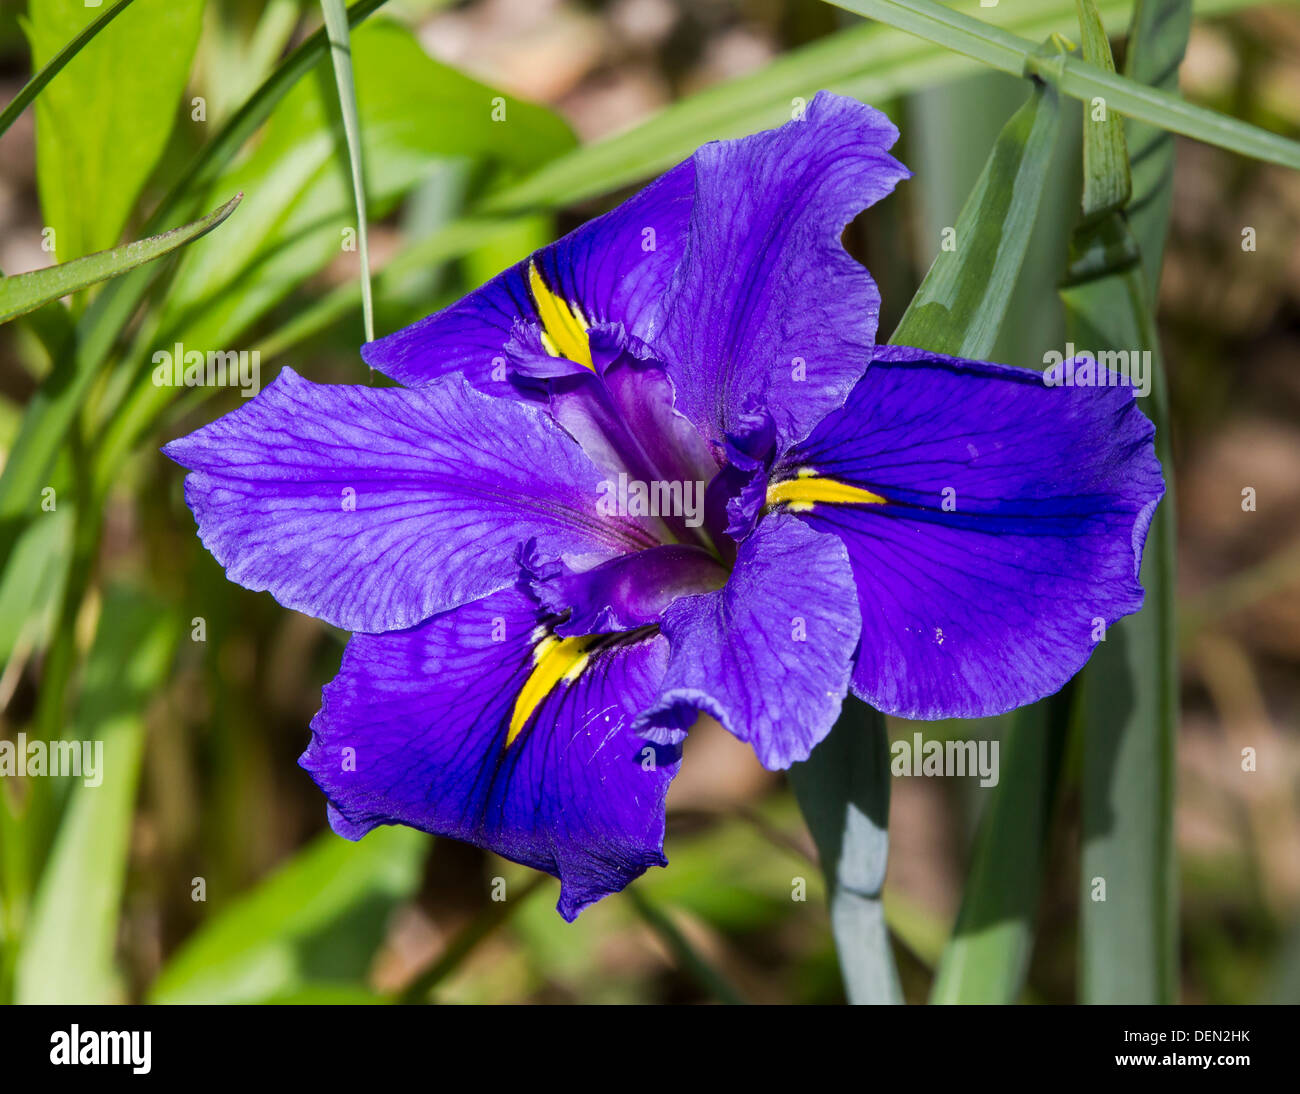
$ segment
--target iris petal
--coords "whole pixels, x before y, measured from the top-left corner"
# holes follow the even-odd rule
[[[693,721],[688,712],[709,713],[738,738],[751,743],[763,765],[778,770],[804,759],[832,727],[849,686],[852,659],[860,628],[849,557],[837,539],[810,530],[793,517],[776,513],[764,519],[739,548],[735,567],[727,586],[714,592],[680,599],[665,610],[662,627],[670,643],[671,654],[660,694],[638,724],[651,738],[669,743],[680,738],[679,726]]]
[[[1036,371],[946,357],[903,347],[882,347],[843,409],[828,417],[806,442],[787,455],[774,477],[788,477],[796,466],[814,466],[820,476],[883,496],[885,503],[817,502],[797,515],[811,527],[838,535],[850,552],[862,613],[862,641],[854,676],[854,691],[887,713],[923,720],[997,714],[1053,693],[1082,667],[1107,626],[1143,604],[1138,572],[1147,529],[1164,487],[1153,446],[1153,427],[1126,386],[1048,387]]]
[[[561,878],[559,910],[568,920],[599,897],[619,890],[651,865],[663,865],[664,796],[680,764],[675,749],[652,745],[629,732],[634,715],[652,699],[667,656],[663,637],[651,635],[620,642],[589,643],[553,680],[539,670],[557,640],[546,632],[544,615],[529,595],[510,588],[404,631],[352,637],[338,677],[325,689],[323,707],[312,724],[313,740],[300,761],[330,799],[332,824],[339,833],[355,840],[376,825],[398,823],[473,843]],[[521,721],[516,715],[521,694],[532,709]]]
[[[418,390],[316,384],[287,369],[252,402],[163,449],[192,473],[186,478],[186,498],[198,522],[200,537],[232,580],[255,590],[269,590],[283,604],[351,630],[376,631],[401,628],[511,584],[518,574],[517,548],[532,536],[547,553],[590,562],[657,543],[644,520],[598,512],[602,474],[542,409],[480,395],[455,377]]]
[[[518,320],[543,322],[548,311],[557,322],[577,307],[586,326],[618,321],[633,335],[647,339],[655,330],[663,296],[683,248],[691,207],[693,167],[689,159],[664,175],[634,197],[507,270],[455,304],[404,329],[364,346],[361,353],[368,364],[407,386],[420,385],[458,371],[476,388],[491,394],[513,396],[516,392],[499,366]],[[531,281],[535,277],[547,290],[539,304]]]
[[[781,447],[806,435],[821,417],[841,404],[872,357],[880,298],[872,277],[842,248],[841,233],[854,216],[889,193],[909,172],[888,153],[899,133],[883,114],[854,100],[820,91],[801,118],[773,131],[707,145],[695,154],[695,187],[689,240],[668,292],[663,328],[647,341],[667,364],[678,393],[678,406],[709,440],[717,442],[745,428],[747,413],[760,406],[771,414]]]

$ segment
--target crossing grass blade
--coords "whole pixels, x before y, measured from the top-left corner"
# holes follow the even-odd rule
[[[1012,75],[1033,75],[1056,84],[1062,93],[1087,102],[1101,96],[1112,111],[1255,159],[1300,169],[1300,143],[1197,106],[1169,92],[1153,88],[1070,56],[1043,57],[1032,43],[1008,31],[929,0],[827,0],[838,7],[892,25]]]

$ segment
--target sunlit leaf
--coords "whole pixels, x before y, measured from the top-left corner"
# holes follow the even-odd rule
[[[247,894],[241,894],[214,915],[173,956],[152,986],[151,1001],[162,1003],[223,1003],[273,1000],[304,992],[360,991],[394,905],[414,892],[431,841],[426,835],[403,827],[380,827],[355,844],[327,832]],[[207,893],[208,899],[219,900],[223,894]]]
[[[158,161],[174,125],[202,22],[203,1],[137,0],[79,52],[37,98],[37,181],[46,228],[53,230],[54,253],[64,262],[117,244],[139,193]],[[36,68],[44,65],[101,13],[81,0],[42,0],[31,5],[26,27]]]
[[[48,303],[124,273],[163,256],[199,238],[219,225],[232,213],[243,196],[237,193],[233,198],[204,218],[184,227],[108,250],[30,272],[0,278],[0,324]]]
[[[69,742],[86,752],[83,742],[89,743],[97,774],[92,778],[83,766],[81,780],[74,780],[49,861],[42,875],[19,956],[15,988],[16,1000],[25,1003],[104,1003],[121,1001],[124,993],[115,968],[115,954],[134,804],[145,734],[144,715],[149,700],[165,678],[178,634],[175,612],[150,600],[140,589],[111,589],[101,614],[99,631],[87,662],[84,692]]]

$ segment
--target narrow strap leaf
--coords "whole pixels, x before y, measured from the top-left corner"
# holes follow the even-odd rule
[[[937,969],[929,1001],[939,1004],[1011,1004],[1017,1002],[1023,990],[1033,944],[1045,856],[1061,774],[1069,716],[1069,702],[1061,694],[1005,716],[1001,748],[1001,778],[981,819],[957,921]]]
[[[1126,128],[1134,192],[1125,211],[1146,271],[1148,291],[1154,296],[1161,267],[1173,195],[1171,182],[1174,168],[1174,136],[1158,127],[1130,120]],[[1136,0],[1126,50],[1126,73],[1130,78],[1171,92],[1177,89],[1179,68],[1189,39],[1192,20],[1192,0]]]
[[[1121,208],[1128,202],[1131,192],[1131,182],[1123,118],[1108,109],[1105,97],[1098,96],[1083,104],[1083,210],[1085,219],[1092,219]],[[1083,55],[1088,62],[1109,73],[1114,73],[1115,69],[1108,39],[1094,0],[1076,0],[1082,39]]]
[[[992,351],[1025,257],[1050,168],[1059,126],[1059,94],[1049,85],[1036,82],[1027,101],[1005,125],[978,180],[957,218],[952,249],[940,251],[890,340],[895,344],[922,346],[928,350],[973,358],[984,358]]]
[[[351,170],[351,178],[357,213],[357,228],[365,338],[367,342],[374,341],[374,313],[369,263],[366,194],[362,161],[362,145],[352,70],[348,16],[343,0],[321,0],[336,81]]]
[[[186,226],[67,262],[0,279],[0,323],[6,322],[50,302],[122,274],[163,256],[199,238],[219,225],[232,213],[243,197],[242,192],[205,217]]]
[[[853,1004],[902,1003],[902,995],[885,920],[882,898],[888,852],[889,752],[884,716],[850,696],[832,733],[815,748],[807,762],[793,765],[788,776],[818,850],[827,885],[831,923],[847,998]]]

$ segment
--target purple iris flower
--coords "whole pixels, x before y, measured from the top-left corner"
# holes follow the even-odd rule
[[[888,152],[898,132],[877,110],[824,92],[782,129],[707,145],[625,203],[516,265],[458,303],[363,349],[365,360],[404,387],[316,386],[287,369],[256,400],[164,449],[189,471],[185,491],[203,542],[234,581],[354,633],[301,761],[327,796],[332,827],[349,839],[394,822],[472,842],[561,878],[559,910],[567,919],[664,859],[664,799],[690,725],[708,713],[776,770],[804,759],[830,729],[849,689],[886,713],[924,719],[993,715],[1053,693],[1081,668],[1107,625],[1142,606],[1138,570],[1147,527],[1164,488],[1148,422],[1127,386],[1047,387],[1037,372],[876,344],[878,289],[839,242],[845,225],[909,174]]]

